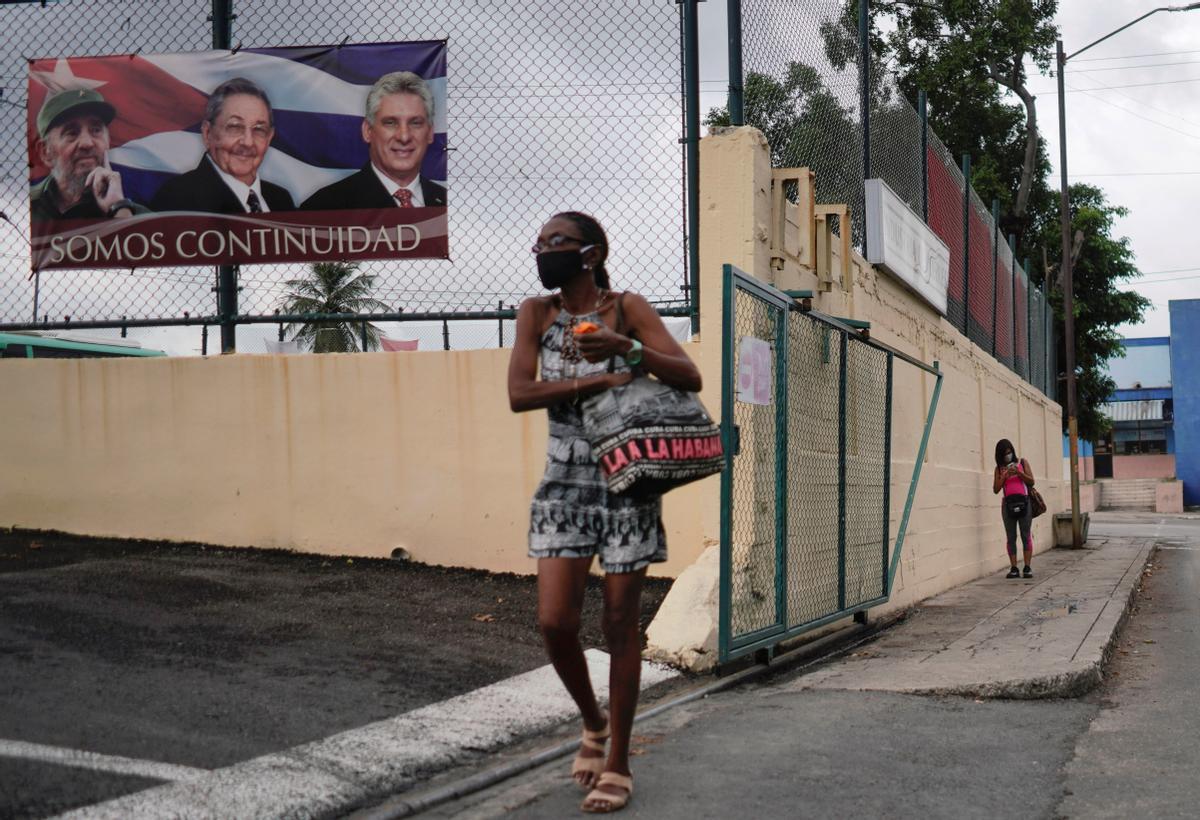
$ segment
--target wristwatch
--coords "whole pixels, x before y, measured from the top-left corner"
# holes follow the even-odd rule
[[[108,210],[107,215],[109,218],[116,216],[117,212],[123,209],[128,209],[132,215],[135,211],[135,205],[130,199],[121,199],[114,203]]]
[[[634,366],[640,364],[643,354],[643,346],[641,342],[635,339],[631,339],[631,347],[623,356],[627,364]]]

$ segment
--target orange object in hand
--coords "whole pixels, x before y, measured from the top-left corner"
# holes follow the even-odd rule
[[[574,329],[574,334],[579,335],[597,332],[600,328],[599,324],[589,321],[584,321],[576,326]]]

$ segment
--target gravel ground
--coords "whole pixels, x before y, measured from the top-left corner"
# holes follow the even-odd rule
[[[79,537],[55,533],[0,530],[0,738],[206,768],[222,766],[394,716],[546,664],[535,620],[535,577],[445,568],[378,559],[349,559],[281,551]],[[601,580],[593,579],[586,594],[584,645],[603,647],[599,626]],[[648,579],[644,600],[643,633],[670,586],[668,580]],[[0,815],[23,815],[19,796],[7,794]],[[55,808],[40,788],[35,814]]]

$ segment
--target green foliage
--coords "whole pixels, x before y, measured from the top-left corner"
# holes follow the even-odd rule
[[[1039,232],[1037,227],[1053,205],[1054,191],[1047,185],[1050,167],[1043,140],[1035,134],[1024,204],[1018,195],[1026,162],[1029,111],[1022,101],[1004,97],[1006,90],[1027,94],[1026,60],[1031,60],[1045,73],[1053,60],[1056,31],[1053,20],[1058,0],[949,0],[941,3],[877,0],[872,4],[876,14],[887,14],[895,21],[895,29],[886,36],[888,54],[896,68],[899,85],[907,96],[914,99],[919,89],[928,91],[930,125],[955,158],[967,152],[973,156],[972,182],[983,203],[1000,200],[1002,234],[1015,233],[1021,246],[1026,248],[1025,234]]]
[[[1097,440],[1110,428],[1109,420],[1100,413],[1099,406],[1108,400],[1116,386],[1105,370],[1106,360],[1125,355],[1117,329],[1120,324],[1139,322],[1150,302],[1138,293],[1116,289],[1115,285],[1140,276],[1128,238],[1112,236],[1115,219],[1127,215],[1127,209],[1109,203],[1103,191],[1095,186],[1077,183],[1070,187],[1072,232],[1081,231],[1085,239],[1072,269],[1074,284],[1074,311],[1076,327],[1077,404],[1079,433],[1084,439]],[[1061,257],[1058,200],[1049,219],[1043,223],[1038,241],[1045,248],[1052,269],[1057,270]],[[1051,295],[1057,317],[1063,315],[1061,290],[1054,288]],[[1059,362],[1065,361],[1060,348]]]
[[[359,272],[357,264],[341,262],[313,263],[306,278],[287,280],[288,292],[280,299],[279,310],[285,314],[326,314],[369,313],[387,311],[387,305],[371,296],[375,277]],[[289,324],[284,331],[305,348],[315,353],[346,352],[358,352],[362,333],[362,325],[357,322],[312,321]],[[378,328],[367,323],[366,350],[378,350],[380,335]]]

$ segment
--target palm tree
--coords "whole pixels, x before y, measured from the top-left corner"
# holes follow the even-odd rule
[[[374,276],[359,272],[357,263],[337,262],[320,262],[311,264],[309,274],[304,278],[287,280],[288,291],[280,300],[280,312],[287,314],[336,314],[386,312],[389,306],[371,296],[374,283]],[[362,334],[360,323],[345,321],[312,321],[289,324],[286,329],[291,338],[315,353],[340,352],[357,352]],[[378,350],[380,333],[378,328],[368,323],[366,327],[366,350]]]

